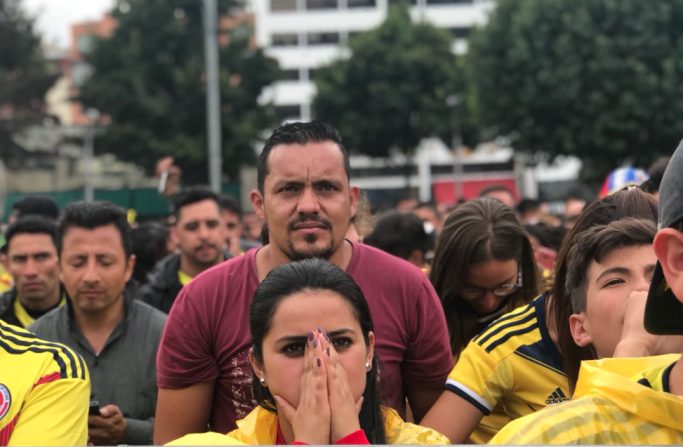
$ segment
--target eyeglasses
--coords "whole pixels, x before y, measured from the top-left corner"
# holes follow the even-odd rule
[[[522,270],[521,263],[518,263],[517,283],[506,283],[498,285],[492,288],[468,287],[464,287],[459,294],[462,299],[466,301],[475,301],[482,298],[487,292],[491,292],[498,297],[506,297],[512,294],[522,286]]]

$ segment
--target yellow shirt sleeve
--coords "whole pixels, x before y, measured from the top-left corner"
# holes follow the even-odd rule
[[[461,354],[457,363],[448,378],[446,388],[467,400],[480,410],[486,415],[490,414],[494,407],[498,404],[502,397],[511,388],[512,376],[508,363],[504,358],[500,361],[496,360],[478,344],[471,341]]]
[[[87,422],[89,406],[90,388],[89,378],[85,380],[78,378],[67,378],[37,385],[29,394],[20,412],[8,445],[74,446],[87,444]]]

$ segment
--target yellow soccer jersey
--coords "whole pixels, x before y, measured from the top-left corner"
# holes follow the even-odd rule
[[[90,383],[87,368],[82,358],[74,351],[62,344],[46,341],[27,331],[0,321],[0,446],[10,445],[87,445],[87,420],[89,407]]]
[[[468,401],[482,412],[485,416],[469,439],[471,443],[485,443],[511,420],[525,416],[548,406],[568,400],[568,381],[562,370],[562,357],[550,337],[545,321],[545,303],[547,294],[543,294],[528,305],[517,309],[499,318],[472,340],[461,354],[447,381],[446,388]]]
[[[676,363],[675,361],[669,365],[664,364],[642,371],[632,379],[638,383],[659,392],[663,392],[670,393],[669,381],[670,373]]]
[[[612,444],[629,445],[638,444],[683,445],[683,398],[642,385],[629,378],[639,370],[646,370],[635,377],[661,382],[664,372],[680,354],[640,358],[617,358],[582,362],[574,400],[513,421],[492,439],[491,444],[523,444],[527,445],[562,444]]]

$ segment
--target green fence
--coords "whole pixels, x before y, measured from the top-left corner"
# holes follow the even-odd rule
[[[167,216],[170,212],[170,206],[167,198],[158,194],[157,190],[153,188],[144,188],[146,189],[94,190],[94,200],[109,201],[127,210],[134,209],[137,213],[138,219],[147,219]],[[24,197],[32,195],[39,195],[53,198],[61,210],[71,202],[84,200],[83,190],[66,191],[37,193],[26,194],[22,193],[9,193],[6,197],[3,217],[5,221],[10,214],[14,203]],[[238,183],[222,184],[222,191],[239,199],[240,188]]]

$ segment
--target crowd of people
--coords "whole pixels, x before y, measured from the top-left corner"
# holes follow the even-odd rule
[[[497,184],[481,191],[480,197],[449,207],[403,199],[394,209],[374,214],[366,195],[352,185],[349,156],[336,129],[316,121],[283,125],[266,142],[257,162],[257,187],[250,195],[253,212],[244,213],[237,199],[199,187],[181,188],[171,196],[172,214],[161,222],[130,223],[127,211],[105,202],[77,202],[61,210],[45,197],[28,197],[14,204],[1,253],[0,298],[0,445],[420,444],[683,443],[683,254],[683,143],[668,160],[658,161],[647,176],[621,172],[610,179],[600,197],[590,203],[579,197],[568,197],[562,215],[553,215],[532,199],[519,200],[511,190]]]

